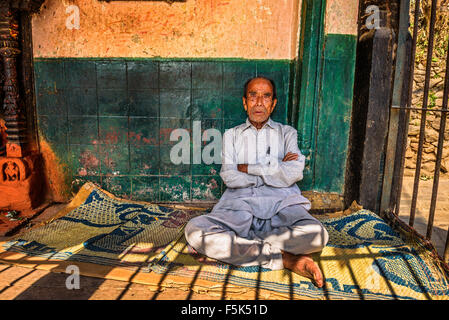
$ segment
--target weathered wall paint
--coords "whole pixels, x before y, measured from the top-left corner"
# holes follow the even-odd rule
[[[40,136],[40,150],[43,160],[43,164],[45,171],[45,178],[44,185],[46,196],[54,202],[67,202],[73,194],[70,194],[71,175],[67,173],[69,169],[67,164],[61,158],[65,156],[61,150],[53,150],[51,144]]]
[[[46,162],[50,190],[58,199],[76,191],[86,181],[96,182],[105,189],[121,197],[139,200],[162,201],[216,201],[224,190],[219,174],[220,164],[174,164],[170,159],[170,149],[179,142],[170,141],[170,132],[178,128],[188,130],[192,135],[193,121],[201,121],[201,131],[215,127],[222,133],[226,129],[242,123],[246,118],[242,104],[242,92],[244,80],[256,75],[271,76],[277,84],[278,103],[272,116],[274,120],[286,123],[289,92],[291,62],[287,60],[195,59],[175,60],[171,59],[75,58],[40,58],[35,60],[37,112],[41,143]]]
[[[326,8],[325,23],[325,34],[340,34],[357,35],[358,10],[359,2],[358,0],[327,0]]]
[[[40,12],[33,17],[33,31],[34,53],[36,57],[219,57],[233,57],[263,59],[293,59],[298,55],[299,25],[300,10],[303,0],[191,0],[184,2],[170,4],[156,1],[123,1],[108,3],[95,0],[46,0]],[[358,0],[327,0],[325,23],[325,33],[357,35]],[[74,4],[79,8],[79,29],[69,29],[66,21],[73,22],[71,8]]]
[[[344,175],[346,162],[350,113],[352,109],[352,98],[356,35],[336,33],[325,33],[327,29],[322,27],[331,13],[323,12],[322,8],[326,5],[326,1],[304,0],[302,16],[303,21],[302,28],[301,51],[299,63],[301,79],[299,79],[297,120],[294,124],[298,130],[300,148],[306,159],[304,178],[299,184],[301,190],[312,190],[341,193],[344,188]],[[340,20],[356,25],[348,20],[346,15],[339,9]],[[350,12],[351,4],[345,8]],[[356,12],[356,6],[352,6],[352,10]],[[326,10],[330,10],[329,3]]]
[[[349,135],[353,97],[353,89],[355,64],[356,36],[343,34],[326,34],[325,39],[325,44],[322,73],[316,134],[314,173],[314,190],[340,193],[344,190],[346,161],[348,151]]]
[[[5,146],[7,141],[6,129],[5,122],[1,117],[0,120],[0,146]]]
[[[96,0],[75,0],[69,1],[47,0],[42,7],[41,12],[33,17],[32,24],[33,30],[34,56],[39,57],[184,57],[235,57],[257,59],[292,59],[297,50],[298,9],[300,0],[191,0],[169,4],[161,1],[134,1],[100,2]],[[79,29],[68,29],[65,21],[73,22],[69,5],[76,5],[80,11]]]
[[[190,126],[197,116],[210,126],[219,123],[220,131],[242,122],[244,117],[241,111],[241,87],[248,76],[261,74],[275,77],[285,94],[275,119],[286,123],[287,106],[291,105],[292,65],[298,54],[301,0],[264,0],[250,1],[192,0],[182,3],[124,1],[109,3],[92,0],[57,1],[47,0],[40,13],[33,18],[33,30],[38,118],[45,157],[54,196],[61,201],[86,181],[98,182],[105,189],[122,197],[141,200],[176,201],[217,200],[225,188],[218,175],[219,166],[194,165],[187,167],[170,165],[167,159],[168,149],[162,142],[154,143],[148,128],[157,128],[154,132],[161,140],[170,133],[161,129]],[[352,105],[354,46],[357,27],[357,1],[327,0],[325,19],[325,75],[318,78],[321,95],[319,104],[305,106],[316,109],[317,137],[312,152],[321,154],[309,164],[303,189],[342,193],[349,124],[345,116]],[[168,115],[165,93],[170,90],[189,94],[186,103],[178,104],[189,113],[184,116]],[[66,20],[69,16],[65,10],[70,4],[80,7],[80,29],[67,30]],[[138,75],[146,78],[129,85],[130,75],[137,70],[134,66],[146,65],[149,69],[153,63],[159,64],[156,70]],[[338,127],[332,125],[333,116],[344,118]],[[196,115],[192,110],[198,106],[194,99],[200,99],[201,113]],[[332,84],[333,74],[338,75],[339,82],[338,91]],[[340,35],[350,35],[344,46],[340,46]],[[339,56],[328,55],[338,48]],[[208,64],[204,68],[194,69],[199,64]]]

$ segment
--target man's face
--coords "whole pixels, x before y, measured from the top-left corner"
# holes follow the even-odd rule
[[[260,78],[256,78],[249,83],[247,87],[246,97],[243,97],[243,103],[245,110],[247,113],[250,121],[254,123],[263,123],[268,120],[269,117],[273,111],[275,106],[277,102],[277,99],[273,99],[273,89],[271,84],[268,80]]]

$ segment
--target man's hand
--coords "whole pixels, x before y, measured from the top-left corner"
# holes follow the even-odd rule
[[[289,152],[284,156],[284,157],[282,161],[284,162],[289,161],[294,161],[298,159],[299,155],[295,153]],[[238,164],[237,167],[238,171],[246,173],[248,173],[248,164]]]
[[[297,160],[299,155],[295,153],[289,152],[284,156],[284,157],[282,161],[284,162],[289,161],[293,161]]]
[[[246,173],[248,173],[248,164],[238,164],[237,167],[238,171]]]

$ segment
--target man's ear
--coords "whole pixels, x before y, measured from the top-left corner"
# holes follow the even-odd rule
[[[270,114],[272,113],[277,103],[277,99],[274,99],[273,102],[271,109]]]
[[[247,106],[247,102],[245,97],[242,97],[243,105],[246,112],[247,112],[248,107]]]

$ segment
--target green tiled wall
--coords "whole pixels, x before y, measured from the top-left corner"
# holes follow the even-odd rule
[[[241,100],[243,83],[250,77],[257,75],[265,75],[275,79],[278,89],[278,103],[273,116],[274,120],[286,123],[290,85],[291,62],[283,60],[275,61],[244,60],[124,59],[35,59],[36,99],[39,131],[68,169],[66,173],[73,182],[68,188],[75,192],[86,181],[95,181],[105,189],[121,197],[150,201],[178,201],[217,200],[225,189],[218,174],[221,165],[189,164],[174,165],[170,162],[169,155],[171,147],[178,142],[169,141],[170,132],[177,128],[191,129],[193,120],[201,120],[202,130],[214,127],[221,131],[241,123],[246,119]]]

